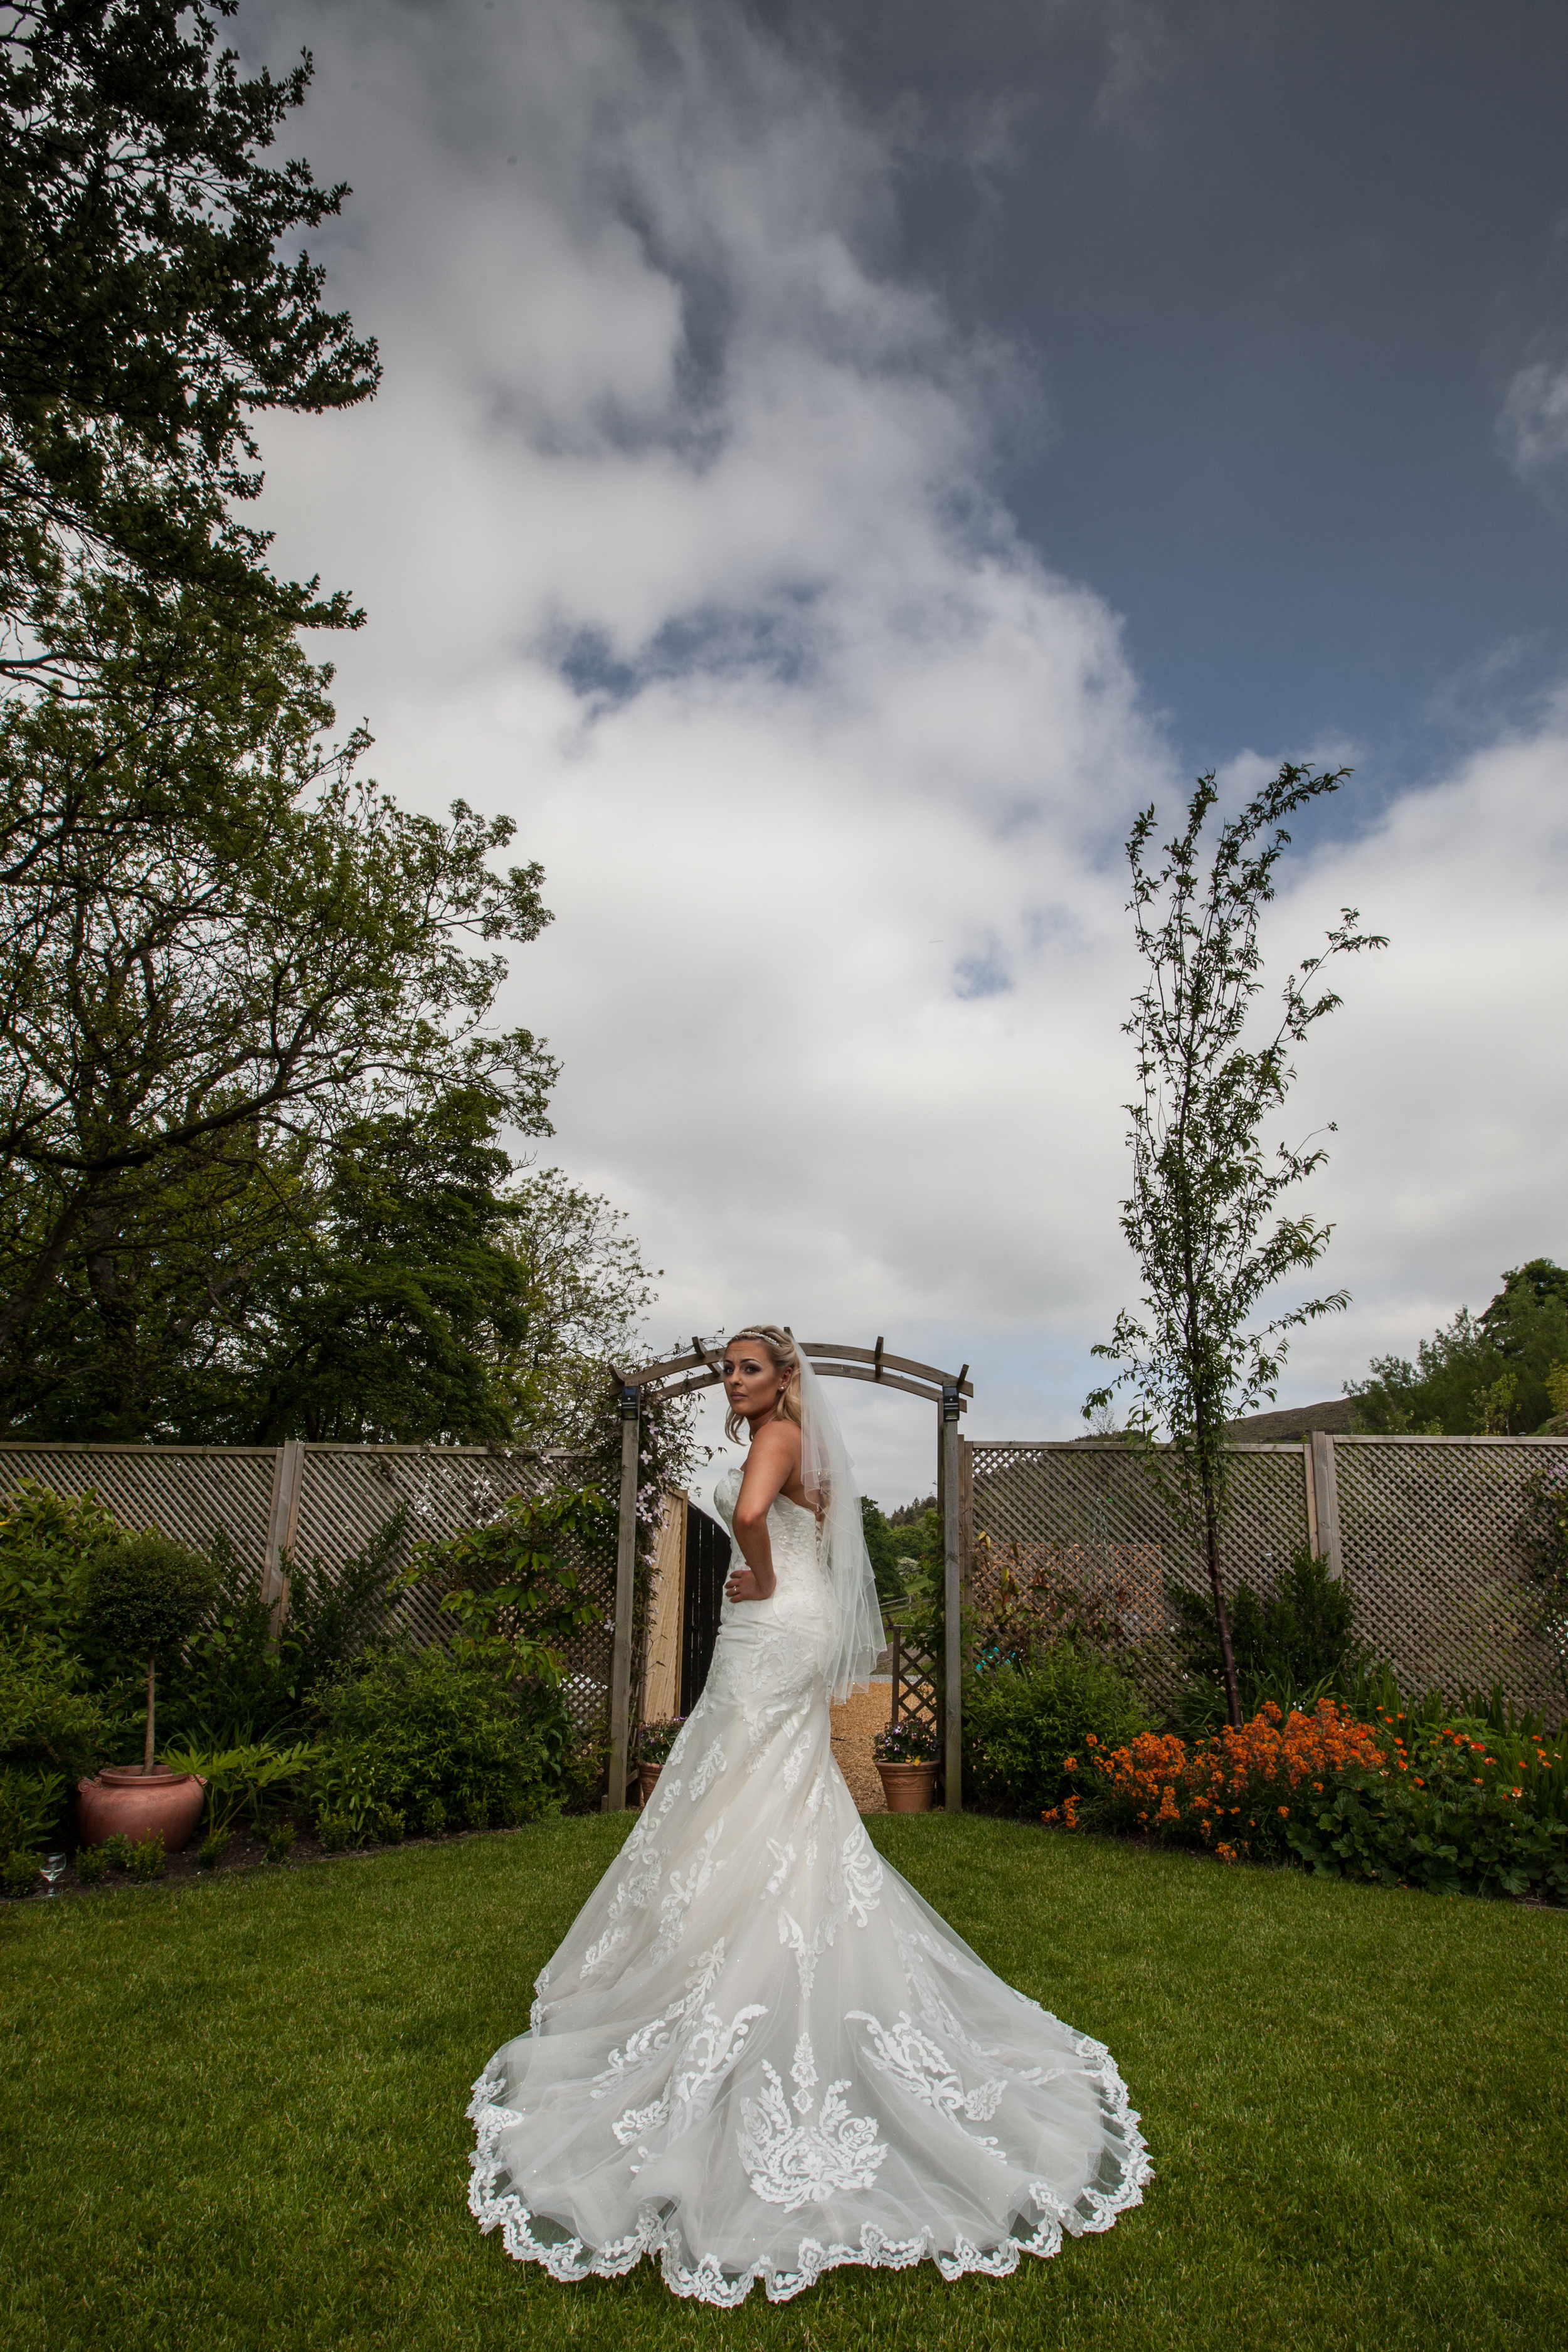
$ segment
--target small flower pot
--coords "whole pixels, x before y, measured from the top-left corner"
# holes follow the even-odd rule
[[[887,1808],[891,1812],[917,1812],[931,1810],[934,1803],[938,1769],[936,1761],[916,1761],[888,1763],[877,1760],[877,1769],[881,1780]]]
[[[640,1801],[644,1806],[648,1802],[658,1779],[662,1767],[656,1763],[640,1762],[637,1767],[640,1791]]]
[[[104,1768],[95,1778],[78,1784],[77,1811],[79,1832],[83,1844],[100,1846],[108,1837],[121,1833],[136,1843],[162,1832],[166,1853],[184,1849],[200,1820],[206,1785],[202,1776],[156,1768],[149,1775],[137,1767]]]

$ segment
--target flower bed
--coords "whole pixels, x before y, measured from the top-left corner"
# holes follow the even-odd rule
[[[1568,1899],[1568,1754],[1531,1723],[1508,1727],[1473,1718],[1420,1725],[1385,1712],[1369,1724],[1326,1697],[1309,1713],[1268,1703],[1248,1723],[1194,1741],[1151,1731],[1110,1750],[1089,1735],[1084,1757],[1067,1759],[1078,1788],[1044,1819],[1076,1827],[1081,1809],[1096,1826],[1205,1847],[1223,1860],[1285,1860],[1326,1874],[1414,1885],[1439,1892],[1478,1892]]]

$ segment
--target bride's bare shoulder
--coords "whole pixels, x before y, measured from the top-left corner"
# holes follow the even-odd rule
[[[801,1432],[795,1424],[782,1420],[768,1423],[753,1437],[748,1456],[748,1460],[798,1466],[801,1457]]]

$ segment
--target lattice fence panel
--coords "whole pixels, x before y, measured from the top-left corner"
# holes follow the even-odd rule
[[[205,1550],[221,1528],[244,1563],[259,1570],[265,1555],[277,1455],[276,1448],[216,1449],[78,1444],[37,1445],[7,1441],[0,1444],[0,1493],[12,1494],[27,1476],[61,1494],[80,1495],[90,1488],[124,1526],[135,1529],[153,1528],[195,1549]]]
[[[1206,1590],[1206,1569],[1142,1461],[1123,1444],[977,1444],[970,1447],[973,1500],[969,1602],[983,1618],[1004,1601],[1027,1608],[1031,1593],[1060,1595],[1065,1587],[1118,1621],[1134,1653],[1140,1679],[1152,1698],[1171,1698],[1182,1677],[1179,1662],[1169,1635],[1166,1577]],[[1231,1454],[1232,1508],[1222,1553],[1227,1582],[1272,1580],[1308,1534],[1304,1455],[1300,1445],[1236,1448]]]
[[[304,1446],[292,1547],[295,1557],[337,1573],[403,1504],[409,1511],[403,1557],[419,1541],[439,1541],[463,1526],[487,1523],[510,1496],[587,1482],[590,1466],[573,1456],[483,1448]],[[277,1449],[205,1449],[144,1446],[35,1445],[0,1443],[0,1492],[11,1492],[27,1475],[58,1491],[79,1494],[90,1487],[127,1527],[152,1528],[204,1550],[220,1528],[246,1565],[259,1570],[265,1558],[279,1456]],[[587,1731],[595,1727],[606,1707],[614,1636],[615,1567],[613,1546],[602,1553],[579,1553],[575,1562],[589,1595],[603,1604],[603,1619],[567,1648],[564,1695],[573,1717]],[[394,1603],[394,1614],[420,1643],[443,1637],[437,1595],[418,1589]]]
[[[891,1717],[894,1721],[912,1721],[923,1725],[941,1744],[938,1705],[937,1659],[910,1641],[900,1627],[893,1627],[889,1652],[893,1683]]]
[[[1515,1703],[1557,1717],[1564,1696],[1550,1644],[1536,1628],[1535,1601],[1524,1580],[1518,1538],[1530,1478],[1542,1471],[1568,1472],[1568,1440],[1393,1439],[1340,1437],[1333,1442],[1345,1579],[1355,1595],[1357,1635],[1391,1662],[1407,1688],[1440,1687],[1451,1698],[1459,1688],[1502,1685]]]

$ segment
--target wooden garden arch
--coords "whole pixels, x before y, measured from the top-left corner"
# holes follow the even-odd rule
[[[939,1414],[938,1483],[943,1515],[945,1632],[945,1805],[951,1811],[962,1809],[961,1588],[959,1422],[973,1391],[965,1363],[956,1374],[888,1352],[881,1336],[871,1349],[832,1343],[798,1343],[820,1376],[865,1381],[934,1402]],[[620,1388],[622,1443],[615,1627],[610,1705],[609,1787],[605,1809],[625,1809],[627,1776],[640,1426],[645,1398],[676,1398],[721,1383],[721,1347],[693,1336],[690,1352],[614,1374]]]

